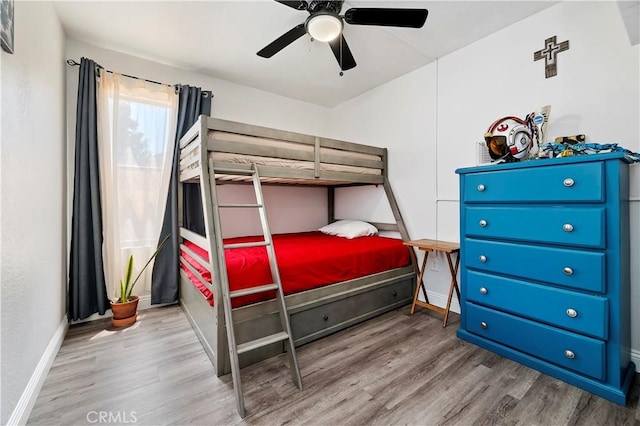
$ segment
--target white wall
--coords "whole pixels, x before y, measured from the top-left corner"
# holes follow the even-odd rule
[[[390,178],[412,238],[434,238],[453,241],[459,241],[458,180],[455,168],[476,165],[476,142],[481,141],[486,128],[497,118],[507,115],[522,116],[546,104],[552,105],[547,133],[549,137],[585,133],[592,142],[616,142],[633,151],[640,151],[639,45],[631,46],[616,2],[563,2],[444,57],[433,63],[334,108],[330,120],[331,128],[323,130],[336,138],[350,138],[390,148]],[[631,259],[640,259],[640,167],[633,164],[631,176]],[[543,61],[533,62],[533,52],[544,48],[544,39],[557,35],[557,42],[570,40],[570,49],[558,55],[558,76],[545,79]],[[640,356],[640,262],[632,262],[632,340],[636,358]],[[428,270],[434,302],[443,302],[448,288],[448,268],[441,258],[436,267],[439,271]],[[361,196],[344,197],[346,214],[359,211],[363,189],[352,189]]]
[[[65,180],[65,104],[64,33],[51,3],[15,2],[15,54],[1,53],[1,72],[2,138],[0,158],[1,202],[0,236],[1,262],[1,383],[2,389],[0,423],[7,424],[9,420],[24,420],[17,411],[28,414],[30,408],[18,404],[22,395],[37,392],[36,381],[30,380],[35,372],[42,372],[43,357],[56,355],[50,344],[56,335],[61,336],[66,322],[66,234],[65,205],[66,201]]]
[[[325,188],[270,186],[262,187],[270,230],[272,234],[293,232],[302,232],[315,230],[328,223],[327,191]],[[220,214],[223,231],[223,238],[251,235],[262,235],[262,229],[257,209],[224,209]],[[228,203],[256,203],[253,185],[220,185],[217,190],[221,200]]]
[[[436,158],[435,66],[428,65],[392,82],[333,108],[324,133],[328,136],[387,148],[390,183],[411,236],[415,238],[435,236],[435,197],[436,183],[433,179]],[[338,190],[336,196],[336,217],[353,217],[383,222],[393,222],[393,217],[382,188],[365,187],[361,188],[349,188]],[[377,191],[378,197],[369,196]]]
[[[481,141],[488,125],[498,118],[507,115],[522,116],[546,104],[551,105],[547,142],[560,135],[586,134],[588,142],[608,143],[615,142],[635,152],[640,152],[640,131],[638,118],[640,114],[640,45],[631,45],[616,2],[563,2],[441,59],[438,65],[438,197],[445,199],[458,199],[458,179],[452,178],[455,168],[475,165],[474,142]],[[544,40],[555,34],[558,42],[569,40],[570,49],[558,55],[558,75],[545,80],[543,61],[533,62],[533,52],[543,48]],[[640,200],[640,166],[632,164],[630,196],[634,199],[631,208],[631,259],[639,259],[640,219],[638,204]],[[632,346],[640,358],[640,263],[631,261]],[[439,228],[442,234],[454,239],[459,239],[457,224],[459,204],[443,201],[438,203]]]

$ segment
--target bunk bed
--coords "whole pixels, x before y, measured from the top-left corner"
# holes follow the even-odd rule
[[[234,262],[216,241],[216,232],[221,234],[218,212],[216,186],[227,183],[249,183],[251,177],[229,172],[258,169],[261,184],[322,186],[327,188],[329,223],[335,219],[334,208],[335,188],[356,185],[380,185],[384,187],[396,223],[372,223],[378,230],[398,232],[403,240],[410,240],[387,177],[387,149],[212,118],[202,115],[180,141],[179,192],[180,252],[180,298],[183,309],[209,357],[218,376],[230,372],[229,356],[222,299],[220,268],[226,268],[230,286],[234,286]],[[416,279],[416,260],[414,252],[394,239],[401,252],[385,237],[366,237],[367,244],[314,232],[291,235],[273,235],[274,243],[295,345],[302,345],[411,302]],[[332,237],[334,242],[359,245],[362,250],[380,240],[381,246],[391,246],[390,253],[370,262],[376,267],[355,274],[323,279],[300,286],[287,286],[285,277],[292,274],[291,282],[308,281],[296,274],[297,255],[287,255],[284,247],[299,244],[333,244]],[[242,343],[276,331],[281,325],[274,300],[239,298],[233,309],[236,342]],[[183,184],[199,183],[205,229],[205,236],[184,227]],[[284,352],[284,344],[280,342],[240,356],[240,365],[244,366]],[[260,247],[254,253],[240,253],[260,265]],[[325,267],[322,263],[313,267],[305,262],[304,268],[321,272]],[[225,242],[253,241],[251,236]],[[355,252],[354,256],[370,256],[373,251],[369,248],[369,254]],[[396,259],[394,263],[384,264],[389,257]],[[256,277],[252,285],[261,285]],[[235,281],[247,283],[246,277]],[[247,264],[243,257],[238,263]]]

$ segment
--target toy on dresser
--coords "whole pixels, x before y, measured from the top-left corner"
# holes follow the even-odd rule
[[[546,105],[539,110],[527,114],[524,119],[513,116],[502,117],[491,124],[484,135],[485,142],[487,150],[492,162],[514,162],[527,160],[531,158],[535,158],[538,154],[540,145],[543,143],[550,112],[550,106]]]

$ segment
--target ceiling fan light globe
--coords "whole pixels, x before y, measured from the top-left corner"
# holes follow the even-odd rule
[[[339,36],[342,30],[343,26],[342,20],[339,17],[332,14],[316,14],[309,18],[306,24],[306,29],[313,39],[323,42],[327,42],[332,40]]]

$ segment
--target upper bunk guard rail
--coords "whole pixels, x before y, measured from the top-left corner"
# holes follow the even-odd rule
[[[185,182],[194,180],[202,174],[202,170],[203,161],[206,157],[201,149],[202,141],[202,137],[207,133],[203,130],[206,128],[201,115],[198,120],[185,134],[179,141],[179,182]]]
[[[229,173],[229,169],[216,170],[212,159],[208,159],[208,170],[209,180],[207,186],[205,179],[201,178],[201,182],[210,193],[211,205],[204,204],[207,211],[205,219],[206,234],[215,238],[215,268],[218,272],[224,310],[224,314],[232,377],[236,398],[238,412],[243,419],[246,413],[241,385],[239,355],[257,349],[279,342],[285,342],[290,362],[290,370],[293,382],[302,390],[302,381],[295,350],[295,345],[289,319],[289,315],[286,304],[274,248],[267,218],[258,170],[254,166],[247,170],[243,170],[239,173],[251,176],[255,194],[256,203],[250,206],[258,210],[263,234],[264,241],[232,244],[224,244],[222,237],[222,223],[220,219],[220,209],[224,206],[229,207],[229,205],[219,204],[215,177],[217,173]],[[274,333],[256,338],[240,344],[236,344],[236,332],[231,299],[239,296],[275,290],[277,305],[282,329]],[[267,253],[271,274],[272,283],[232,292],[229,287],[229,281],[226,265],[225,249],[232,249],[265,246]],[[238,173],[241,171],[233,169],[232,172]]]
[[[258,137],[312,145],[316,144],[316,137],[304,134],[241,123],[201,115],[199,120],[206,120],[206,125],[209,130],[217,130],[226,132]],[[321,147],[330,148],[380,156],[385,156],[385,148],[382,148],[350,142],[321,137],[317,137]]]
[[[208,153],[214,153],[214,165],[217,169],[222,168],[245,169],[246,164],[237,163],[233,160],[228,160],[229,156],[249,156],[254,158],[275,159],[306,164],[304,167],[281,166],[277,164],[256,164],[261,176],[269,183],[298,183],[306,180],[309,185],[316,181],[321,181],[323,185],[358,184],[382,184],[386,175],[387,149],[326,138],[218,119],[202,115],[198,120],[180,140],[180,182],[191,180],[199,175],[193,169],[200,169],[205,164]],[[250,177],[232,178],[221,172],[224,180],[250,182]],[[272,179],[283,179],[277,182]]]
[[[365,158],[353,158],[345,157],[339,153],[323,152],[322,150],[306,151],[302,151],[298,149],[279,147],[247,145],[238,144],[238,142],[226,140],[222,137],[214,139],[210,139],[207,144],[208,151],[250,155],[262,157],[274,157],[282,159],[325,163],[382,169],[384,165],[383,161]],[[334,149],[349,152],[353,152],[365,154],[370,154],[359,150],[347,150],[343,147]],[[319,142],[318,148],[326,148],[322,143],[323,138],[317,138]],[[304,146],[309,146],[306,144],[300,144]],[[382,155],[380,154],[371,154],[374,155]]]
[[[180,164],[180,168],[181,170],[193,168],[190,166],[198,166],[199,164],[200,159],[197,155],[193,155],[189,156],[185,155],[184,158],[181,155]],[[184,153],[187,154],[189,153]]]

